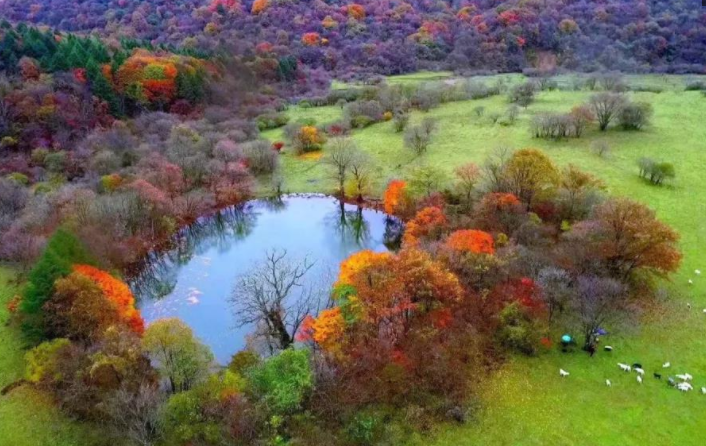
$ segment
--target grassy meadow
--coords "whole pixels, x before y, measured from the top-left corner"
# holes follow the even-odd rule
[[[63,415],[45,395],[27,386],[21,386],[4,396],[0,396],[0,445],[15,446],[89,446],[99,444],[97,432],[86,426],[73,422]],[[23,377],[24,372],[24,352],[19,330],[12,326],[7,326],[8,314],[6,304],[19,290],[11,282],[15,272],[0,266],[0,389]]]
[[[372,157],[375,165],[376,193],[380,193],[391,178],[403,178],[414,166],[431,165],[451,174],[454,168],[470,160],[479,164],[497,147],[521,148],[532,147],[544,150],[560,167],[572,163],[604,180],[608,194],[626,196],[646,203],[680,233],[684,258],[681,270],[661,286],[667,291],[665,301],[641,315],[641,324],[604,338],[605,343],[614,346],[614,353],[598,352],[593,359],[582,353],[565,354],[554,352],[535,358],[515,357],[483,384],[479,397],[481,403],[472,423],[440,426],[431,437],[412,442],[417,446],[520,445],[702,445],[706,436],[706,396],[699,391],[706,383],[706,291],[706,153],[706,97],[699,92],[683,92],[687,78],[674,76],[630,76],[627,81],[634,86],[663,88],[661,93],[641,92],[628,94],[632,99],[650,102],[655,108],[651,126],[640,132],[627,132],[612,128],[603,134],[594,127],[580,139],[548,140],[533,139],[528,128],[532,115],[542,111],[564,112],[587,100],[591,91],[542,91],[512,127],[492,124],[487,117],[492,112],[504,113],[509,105],[505,95],[479,100],[446,103],[426,113],[414,112],[412,125],[427,115],[437,119],[439,130],[427,153],[417,158],[403,146],[402,133],[396,133],[390,121],[352,132],[354,141]],[[331,192],[335,185],[320,160],[283,154],[285,189],[295,192]],[[638,177],[637,159],[644,156],[675,164],[677,179],[664,188],[648,185]],[[320,125],[340,118],[342,110],[337,106],[314,108],[290,108],[291,121],[312,117]],[[666,376],[686,372],[693,374],[695,391],[684,394],[665,385]],[[634,375],[620,372],[616,362],[643,363],[647,373],[645,383],[639,386]],[[440,78],[438,74],[424,73],[394,78],[390,82],[417,82]],[[601,158],[590,149],[593,141],[604,140],[612,147],[609,155]],[[281,130],[270,130],[263,135],[273,141],[282,139]],[[485,107],[485,117],[477,117],[473,110],[479,106]],[[572,373],[569,378],[559,379],[559,367]],[[662,382],[652,377],[653,371],[664,374]],[[661,364],[670,360],[672,368],[663,370]],[[517,82],[520,76],[510,74],[509,82]],[[569,76],[559,79],[560,84],[572,81]],[[705,272],[704,277],[693,274],[697,268]],[[606,378],[614,383],[610,388],[605,385]]]

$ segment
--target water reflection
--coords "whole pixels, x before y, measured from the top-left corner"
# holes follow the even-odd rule
[[[171,248],[164,252],[155,252],[148,255],[139,273],[131,281],[131,286],[138,299],[143,316],[149,322],[166,317],[179,317],[186,321],[203,341],[210,345],[219,361],[226,363],[231,354],[244,347],[247,335],[253,332],[255,327],[237,327],[228,300],[237,276],[247,271],[260,260],[268,249],[282,249],[299,256],[308,256],[316,262],[316,271],[312,271],[311,277],[328,277],[328,287],[333,282],[339,263],[353,253],[363,249],[384,251],[398,247],[403,228],[400,222],[380,212],[343,204],[330,197],[320,196],[284,196],[276,199],[252,201],[240,206],[229,208],[215,215],[203,218],[178,233]]]

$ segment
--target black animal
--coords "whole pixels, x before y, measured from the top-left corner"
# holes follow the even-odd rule
[[[632,363],[632,368],[639,368],[643,369],[642,364],[638,363],[634,363],[633,365]]]
[[[653,373],[653,376],[657,379],[661,379],[662,377],[662,375],[657,373]]]

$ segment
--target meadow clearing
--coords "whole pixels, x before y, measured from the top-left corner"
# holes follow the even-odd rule
[[[493,125],[486,116],[493,112],[504,113],[509,104],[505,96],[443,104],[427,113],[413,112],[412,124],[429,115],[437,120],[439,129],[426,154],[417,157],[403,145],[402,134],[394,131],[391,121],[351,132],[358,146],[373,157],[375,189],[379,194],[390,179],[403,178],[416,166],[431,165],[451,174],[455,167],[470,161],[480,164],[498,147],[543,149],[560,167],[572,163],[600,177],[607,185],[607,194],[627,196],[646,203],[681,234],[681,246],[684,256],[681,270],[662,286],[667,297],[641,316],[640,324],[605,337],[605,343],[614,346],[613,353],[598,352],[593,359],[582,353],[564,354],[555,350],[536,358],[514,357],[485,383],[479,397],[479,408],[472,422],[460,427],[449,425],[437,428],[432,440],[419,438],[418,445],[636,445],[701,444],[706,430],[706,396],[697,391],[683,394],[652,377],[653,371],[664,375],[691,372],[696,390],[706,385],[706,304],[706,277],[694,275],[696,269],[706,270],[706,223],[702,220],[706,210],[706,185],[703,171],[706,163],[706,97],[699,92],[684,91],[684,85],[693,79],[675,76],[628,76],[630,86],[658,88],[663,92],[630,92],[630,98],[651,103],[655,110],[651,125],[640,132],[627,132],[612,128],[603,134],[594,126],[581,139],[545,140],[532,138],[528,127],[533,114],[545,111],[565,112],[589,99],[590,91],[545,91],[538,94],[535,102],[523,110],[514,126]],[[330,192],[335,188],[326,166],[316,159],[298,157],[286,152],[283,156],[284,189],[296,192]],[[673,163],[677,173],[675,181],[661,188],[650,185],[638,177],[637,160],[642,156]],[[341,108],[334,106],[311,108],[292,107],[289,111],[292,121],[313,118],[318,126],[341,117]],[[642,362],[648,375],[644,384],[638,385],[633,374],[623,374],[616,364]],[[421,82],[440,78],[437,72],[390,78],[391,83]],[[612,150],[603,158],[590,149],[597,139],[607,142]],[[281,130],[270,130],[263,135],[273,141],[282,139]],[[571,372],[570,378],[559,379],[559,367]],[[485,106],[485,117],[476,116],[473,109]],[[508,75],[509,82],[518,82],[522,76]],[[570,75],[558,79],[560,85],[570,82]],[[670,361],[673,367],[663,370],[662,363]],[[610,388],[605,385],[606,378],[614,383]]]

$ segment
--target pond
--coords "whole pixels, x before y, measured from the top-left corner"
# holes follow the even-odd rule
[[[226,364],[232,354],[244,348],[249,337],[257,328],[251,324],[240,326],[231,298],[237,280],[263,261],[267,252],[286,250],[287,256],[299,259],[306,257],[315,264],[302,281],[315,281],[325,287],[331,287],[340,262],[355,252],[366,249],[384,251],[395,248],[399,241],[403,226],[398,221],[381,212],[341,203],[334,198],[321,195],[290,195],[270,200],[254,200],[238,206],[228,208],[212,216],[202,218],[179,232],[174,239],[170,250],[150,253],[139,272],[130,282],[146,324],[162,318],[177,317],[186,322],[203,342],[210,346],[220,364]]]

